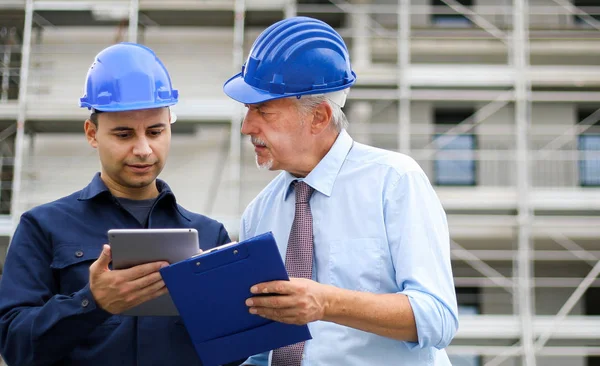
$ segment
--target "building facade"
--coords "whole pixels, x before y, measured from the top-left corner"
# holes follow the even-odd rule
[[[429,176],[447,212],[450,225],[454,275],[461,313],[459,334],[448,350],[455,365],[600,365],[600,105],[600,0],[173,0],[56,1],[44,0],[1,0],[0,9],[0,264],[19,216],[25,210],[82,188],[99,168],[96,156],[83,137],[83,124],[88,112],[77,107],[87,69],[98,50],[118,41],[138,41],[154,49],[170,71],[182,100],[174,109],[179,118],[173,129],[172,152],[162,177],[168,181],[184,207],[220,219],[235,238],[242,209],[275,174],[256,170],[251,143],[239,133],[243,108],[229,100],[221,90],[224,81],[239,70],[255,38],[268,25],[287,16],[306,15],[322,19],[337,29],[348,43],[358,80],[345,107],[350,133],[357,141],[413,155]]]

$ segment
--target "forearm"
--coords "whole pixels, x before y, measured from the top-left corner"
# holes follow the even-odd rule
[[[75,348],[80,344],[83,339],[110,316],[110,314],[96,307],[88,287],[70,296],[56,295],[51,298],[42,306],[35,306],[19,305],[1,309],[2,313],[0,320],[0,342],[2,353],[9,365],[52,365],[64,358]]]
[[[377,294],[354,291],[331,287],[323,320],[332,322],[401,341],[417,342],[418,338],[414,314],[407,296],[402,294]]]

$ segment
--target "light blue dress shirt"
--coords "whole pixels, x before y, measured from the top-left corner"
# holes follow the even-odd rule
[[[364,145],[353,141],[346,131],[342,131],[328,153],[303,181],[315,189],[310,201],[313,218],[314,252],[313,280],[346,289],[376,293],[399,293],[407,295],[415,316],[418,335],[418,343],[400,341],[329,322],[319,321],[308,324],[313,338],[305,344],[302,366],[429,365],[451,365],[444,349],[455,335],[458,325],[456,299],[450,261],[448,228],[445,214],[437,196],[426,175],[413,159],[405,155]],[[295,210],[295,197],[290,183],[297,178],[283,171],[249,204],[242,218],[240,240],[270,231],[274,234],[281,254],[284,259]],[[267,366],[270,362],[270,352],[250,357],[247,363],[259,366]]]

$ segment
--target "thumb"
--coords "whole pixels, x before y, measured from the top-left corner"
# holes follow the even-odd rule
[[[102,269],[104,270],[108,270],[108,266],[112,259],[112,255],[110,246],[106,244],[103,247],[102,251],[97,261],[98,266]]]

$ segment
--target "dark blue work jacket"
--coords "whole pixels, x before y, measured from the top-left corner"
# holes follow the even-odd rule
[[[0,285],[0,352],[9,366],[54,365],[114,366],[121,365],[181,365],[192,366],[201,364],[187,333],[179,317],[135,317],[110,314],[97,306],[89,287],[89,267],[100,255],[103,244],[108,243],[107,230],[115,228],[141,228],[140,223],[118,203],[97,174],[89,185],[82,190],[53,202],[35,208],[22,215],[8,252]],[[197,228],[201,249],[206,250],[231,241],[223,225],[204,216],[187,211],[176,203],[175,196],[165,182],[156,180],[160,193],[150,213],[147,227],[152,228]]]

